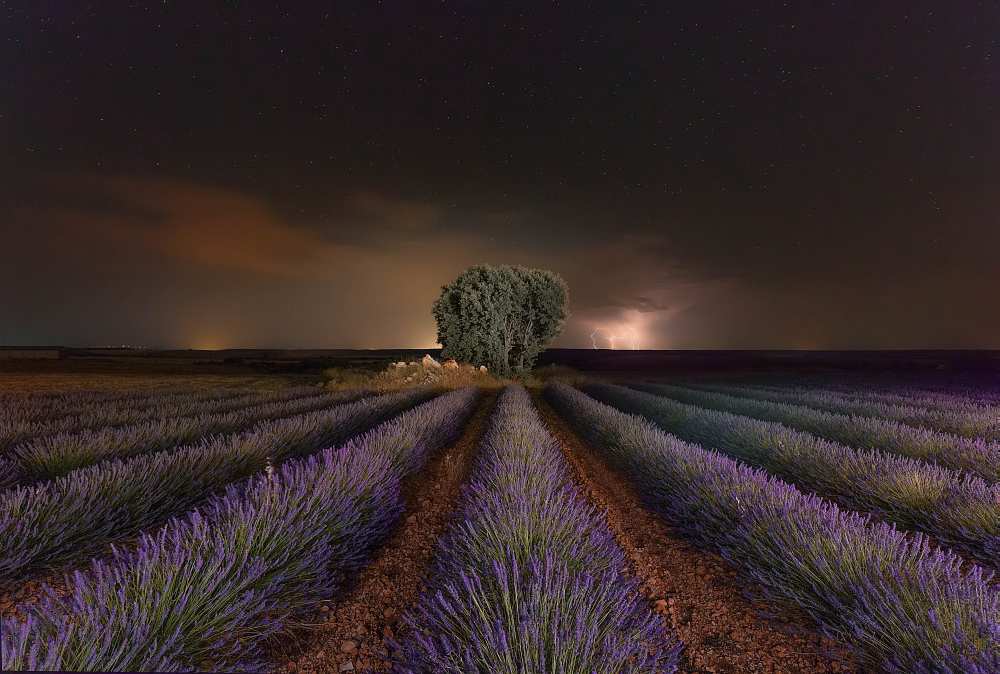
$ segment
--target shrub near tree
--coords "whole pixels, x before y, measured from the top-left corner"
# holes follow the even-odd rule
[[[551,271],[514,266],[497,266],[480,265],[468,268],[451,283],[444,286],[433,307],[438,339],[443,347],[442,356],[475,364],[486,364],[496,375],[503,376],[530,370],[545,345],[561,332],[567,315],[568,288],[562,277]]]

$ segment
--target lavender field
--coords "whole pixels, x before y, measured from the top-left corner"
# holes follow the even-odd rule
[[[691,380],[618,382],[610,378],[536,385],[412,386],[389,391],[291,386],[270,390],[218,385],[0,394],[0,641],[3,671],[179,671],[607,673],[620,672],[1000,672],[1000,402],[991,390],[893,383],[855,388],[802,381]]]

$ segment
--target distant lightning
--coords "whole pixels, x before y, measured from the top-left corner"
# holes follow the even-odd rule
[[[600,327],[592,331],[590,335],[593,349],[599,349],[598,340],[598,335],[603,333],[610,349],[616,349],[616,342],[618,335]],[[625,327],[624,330],[630,338],[629,343],[631,350],[638,350],[638,337],[635,330],[630,327]]]
[[[603,333],[607,342],[608,342],[611,349],[615,349],[615,341],[616,337],[615,334],[609,332],[601,328],[597,328],[590,334],[593,349],[599,349],[597,341],[597,336],[599,333]]]
[[[592,346],[594,350],[599,348],[596,341],[596,337],[597,333],[601,332],[601,328],[596,328],[590,335],[592,342]]]
[[[639,346],[639,342],[638,337],[635,330],[630,327],[626,327],[625,329],[627,333],[631,336],[630,347],[633,350],[638,350]]]

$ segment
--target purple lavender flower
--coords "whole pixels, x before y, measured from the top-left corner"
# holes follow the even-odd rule
[[[494,413],[470,484],[465,489],[461,514],[439,545],[434,573],[426,593],[404,618],[412,634],[399,648],[396,667],[398,672],[548,672],[671,672],[676,668],[681,646],[656,615],[640,604],[635,581],[626,577],[624,557],[602,519],[571,484],[564,458],[537,416],[524,389],[512,386],[504,391]]]
[[[933,550],[923,535],[908,535],[857,514],[845,512],[822,498],[805,494],[766,473],[667,435],[640,417],[624,414],[565,385],[555,384],[545,389],[549,399],[612,463],[629,476],[650,506],[698,543],[713,548],[778,599],[798,604],[832,635],[852,645],[865,663],[876,669],[893,672],[1000,672],[1000,596],[991,585],[992,574],[976,566],[963,570],[963,559],[943,549]]]
[[[935,463],[948,468],[967,471],[993,483],[1000,482],[1000,442],[993,442],[979,438],[967,438],[922,428],[913,427],[893,420],[833,413],[804,406],[757,400],[683,387],[663,385],[636,385],[637,389],[672,398],[678,401],[776,422],[851,446],[862,448],[877,448],[884,451]]]
[[[189,416],[232,411],[264,404],[286,401],[317,395],[315,387],[300,386],[266,392],[230,390],[218,392],[199,392],[183,395],[159,396],[152,398],[126,398],[120,401],[102,402],[98,405],[85,405],[73,404],[29,412],[24,406],[14,405],[0,413],[0,450],[42,436],[76,432],[106,426],[120,426],[158,418]],[[362,396],[362,391],[350,392],[338,392],[333,395],[345,402]]]
[[[6,669],[154,670],[167,671],[206,665],[233,671],[262,667],[261,642],[284,629],[287,619],[335,593],[345,576],[358,570],[403,510],[399,484],[405,475],[421,466],[430,452],[454,440],[472,412],[479,391],[468,388],[447,394],[405,413],[340,448],[285,463],[273,477],[261,475],[215,499],[205,507],[144,536],[135,552],[120,552],[110,561],[95,561],[71,580],[72,592],[64,599],[51,594],[38,605],[25,608],[29,619],[23,626],[10,619],[3,622],[2,657]]]
[[[150,419],[132,424],[42,436],[9,449],[5,455],[16,465],[13,474],[20,483],[32,483],[56,478],[76,469],[114,458],[124,458],[167,449],[202,439],[214,434],[238,431],[266,420],[286,417],[319,409],[343,402],[344,393],[315,393],[309,396],[245,407],[234,411],[187,416]]]
[[[1000,409],[960,399],[935,404],[919,397],[871,392],[865,390],[835,391],[810,388],[771,388],[744,386],[699,384],[694,388],[759,400],[805,406],[839,414],[886,419],[917,427],[926,427],[939,431],[972,438],[982,438],[993,441],[1000,440]]]
[[[118,459],[80,469],[53,481],[0,492],[0,582],[9,582],[32,568],[84,554],[116,538],[133,534],[170,516],[178,514],[229,484],[274,464],[346,441],[349,437],[434,395],[430,389],[410,389],[291,417],[262,422],[249,431],[226,436],[216,436],[195,445],[122,460]]]
[[[642,415],[678,437],[717,450],[762,468],[803,488],[830,498],[843,507],[870,512],[906,528],[925,532],[982,564],[994,567],[1000,564],[996,549],[1000,541],[1000,484],[990,484],[979,478],[909,458],[874,450],[853,449],[779,424],[680,403],[671,399],[616,386],[596,385],[584,389],[591,395],[624,411]]]

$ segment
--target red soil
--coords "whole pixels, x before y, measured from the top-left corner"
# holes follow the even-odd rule
[[[303,642],[281,651],[280,671],[324,674],[346,672],[383,671],[388,670],[388,639],[397,638],[398,618],[419,596],[431,565],[437,541],[449,525],[495,400],[494,395],[487,395],[455,444],[437,454],[425,470],[410,480],[405,488],[407,508],[403,521],[392,537],[363,571],[345,596],[324,606],[318,617],[319,624],[303,637]]]

